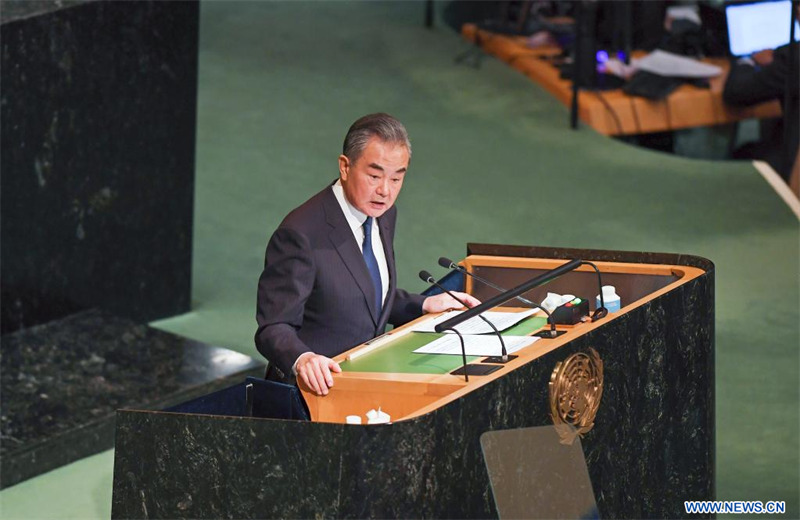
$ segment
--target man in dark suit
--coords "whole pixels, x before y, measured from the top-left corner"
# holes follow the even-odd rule
[[[258,286],[256,347],[269,360],[268,379],[293,382],[295,375],[319,395],[326,395],[333,382],[331,371],[340,372],[339,366],[330,358],[383,333],[387,324],[399,325],[428,312],[438,312],[462,306],[446,294],[428,297],[412,294],[397,288],[393,241],[397,212],[394,203],[401,189],[410,160],[411,148],[406,131],[401,123],[387,114],[370,114],[359,119],[349,128],[339,160],[339,179],[290,213],[273,234],[267,246],[265,264]],[[480,303],[469,295],[458,293],[471,307]]]

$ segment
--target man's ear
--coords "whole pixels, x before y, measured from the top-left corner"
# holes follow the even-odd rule
[[[339,164],[339,168],[340,178],[343,182],[347,182],[349,172],[350,168],[350,162],[348,158],[344,155],[340,155],[338,159]]]

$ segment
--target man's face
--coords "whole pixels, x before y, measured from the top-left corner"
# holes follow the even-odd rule
[[[373,137],[355,162],[350,161],[345,155],[339,155],[339,168],[341,181],[347,200],[362,213],[375,218],[379,217],[392,207],[401,189],[409,161],[409,154],[407,149],[404,145],[396,143],[385,143],[377,138]]]

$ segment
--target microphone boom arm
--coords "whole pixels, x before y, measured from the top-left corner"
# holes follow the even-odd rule
[[[439,261],[440,266],[450,269],[454,269],[502,293],[507,291],[507,289],[471,272],[447,258],[441,257]],[[550,325],[550,333],[541,337],[549,337],[553,338],[557,336],[556,327],[555,323],[552,318],[551,312],[541,305],[521,296],[516,296],[515,298],[525,304],[530,306],[535,309],[539,309],[547,315],[547,321]]]
[[[435,332],[441,332],[450,329],[467,320],[487,310],[500,305],[534,288],[548,283],[566,273],[574,270],[583,264],[581,259],[574,259],[524,283],[484,302],[479,305],[468,310],[435,326]]]

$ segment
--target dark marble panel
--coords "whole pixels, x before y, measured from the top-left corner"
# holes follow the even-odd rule
[[[329,518],[337,515],[340,497],[337,483],[343,450],[342,435],[343,425],[324,425],[309,430],[307,422],[144,412],[128,412],[121,410],[117,416],[117,443],[115,447],[115,490],[111,517],[122,518],[281,518],[289,516],[304,518]],[[297,449],[307,446],[312,449]]]
[[[355,518],[378,517],[484,518],[497,516],[479,440],[484,432],[550,424],[548,385],[554,366],[574,353],[597,349],[604,364],[604,392],[594,427],[581,440],[600,515],[605,518],[684,518],[683,501],[714,499],[714,340],[713,271],[620,316],[534,361],[422,417],[390,425],[362,426],[255,419],[213,417],[213,421],[182,414],[120,412],[127,429],[118,429],[112,517],[119,518],[142,516],[143,495],[151,517],[306,517],[314,515]],[[188,489],[202,489],[210,481],[224,487],[223,497],[193,496],[191,511],[181,507],[176,485]],[[211,454],[205,462],[206,473],[186,468],[186,461],[193,458],[198,445]],[[255,491],[251,483],[277,474],[282,477]],[[272,454],[268,464],[251,464],[265,450]],[[157,458],[143,439],[155,440],[161,448]],[[250,490],[245,498],[239,498],[240,489]]]
[[[176,404],[231,384],[247,375],[264,375],[261,362],[233,351],[208,345],[142,325],[98,311],[87,311],[70,317],[3,336],[0,375],[2,398],[0,457],[0,487],[5,487],[86,456],[112,447],[114,439],[114,414],[117,409],[129,406],[157,409]]]
[[[0,202],[2,330],[6,332],[44,322],[87,308],[101,308],[142,322],[187,311],[190,301],[199,4],[195,1],[170,2],[148,1],[124,2],[44,2],[3,4],[4,16],[0,38],[2,57],[0,107]]]
[[[3,0],[0,4],[0,23],[4,23],[17,20],[33,17],[86,3],[92,1],[100,1],[98,0]]]

